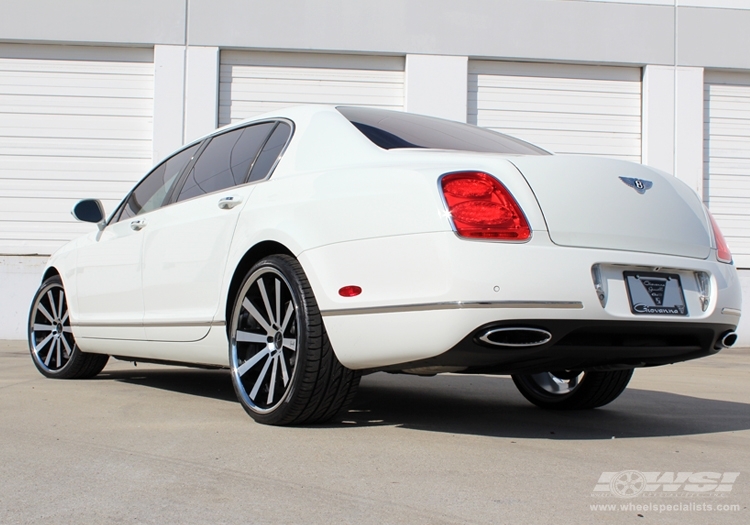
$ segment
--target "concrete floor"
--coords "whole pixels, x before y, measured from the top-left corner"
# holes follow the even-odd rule
[[[525,402],[508,377],[446,375],[430,378],[376,374],[365,378],[353,407],[341,422],[320,427],[276,428],[254,424],[235,400],[228,373],[111,362],[98,378],[85,381],[46,380],[34,369],[24,342],[0,342],[0,523],[86,524],[91,523],[291,523],[422,524],[506,523],[511,524],[678,523],[683,524],[750,523],[750,349],[729,350],[703,360],[636,372],[630,387],[617,401],[602,409],[577,413],[548,413]],[[693,498],[681,484],[669,498],[660,490],[628,499],[593,490],[602,473],[632,470],[642,472],[741,472],[728,493],[704,492]],[[722,512],[702,510],[708,505],[737,505],[739,509]],[[617,510],[591,510],[597,504],[617,504]],[[688,510],[659,510],[658,505],[676,504]]]

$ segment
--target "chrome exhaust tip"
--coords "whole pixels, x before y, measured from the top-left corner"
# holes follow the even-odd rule
[[[545,330],[536,328],[516,327],[491,328],[478,337],[480,341],[496,346],[515,348],[533,347],[543,345],[550,341],[552,337],[551,333]]]
[[[717,343],[717,347],[719,349],[732,347],[737,341],[737,333],[733,331],[729,331],[722,335]]]

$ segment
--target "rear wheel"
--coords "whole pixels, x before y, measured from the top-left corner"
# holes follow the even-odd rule
[[[296,259],[286,255],[272,255],[258,262],[248,273],[235,300],[229,327],[230,347],[230,362],[233,384],[239,400],[247,412],[258,422],[279,425],[323,422],[331,419],[344,410],[354,396],[360,377],[359,373],[346,368],[336,358],[327,337],[320,312],[304,272]]]
[[[36,367],[45,377],[65,379],[80,379],[94,377],[103,369],[110,357],[105,355],[85,353],[81,351],[75,341],[70,324],[70,319],[65,292],[60,277],[54,276],[44,281],[33,300],[29,317],[28,338],[31,356]]]
[[[532,403],[540,407],[550,409],[591,409],[605,405],[613,401],[624,391],[632,376],[633,369],[610,371],[595,371],[587,372],[566,370],[525,375],[512,375],[513,381],[523,396]]]

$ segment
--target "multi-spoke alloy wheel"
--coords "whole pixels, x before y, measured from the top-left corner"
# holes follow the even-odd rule
[[[546,372],[530,375],[535,384],[540,388],[552,395],[564,395],[573,392],[579,385],[585,374],[584,372],[576,371],[564,371],[560,372]]]
[[[237,348],[234,354],[233,370],[242,387],[241,392],[245,402],[259,413],[265,413],[274,409],[287,395],[297,362],[298,324],[299,307],[286,278],[274,267],[264,267],[254,272],[249,280],[240,305],[234,337]]]
[[[230,362],[234,387],[240,401],[247,412],[259,422],[270,424],[314,423],[332,418],[351,401],[359,381],[359,374],[343,367],[334,356],[323,326],[321,316],[308,282],[299,263],[291,257],[284,255],[274,255],[260,261],[248,273],[236,297],[229,327],[230,345]]]
[[[82,378],[93,377],[103,369],[108,359],[106,355],[89,354],[81,352],[76,343],[71,328],[66,296],[62,283],[58,277],[52,277],[44,282],[37,293],[32,304],[29,319],[28,337],[31,355],[38,370],[47,377],[64,378]]]
[[[608,404],[618,397],[625,389],[633,374],[633,369],[608,371],[586,371],[566,370],[525,375],[513,375],[513,380],[522,395],[532,403],[543,408],[558,409],[587,409],[599,407]]]

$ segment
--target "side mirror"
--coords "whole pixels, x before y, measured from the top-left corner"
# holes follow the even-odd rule
[[[73,208],[72,213],[73,217],[80,221],[85,222],[96,223],[99,230],[102,230],[106,224],[105,221],[105,214],[103,206],[98,199],[85,199],[78,202]]]

